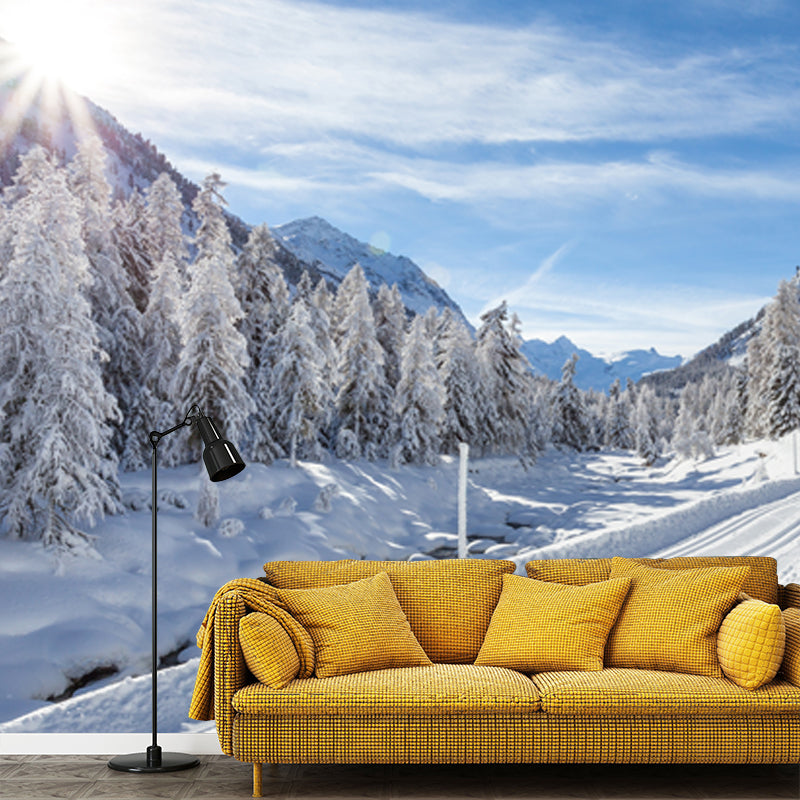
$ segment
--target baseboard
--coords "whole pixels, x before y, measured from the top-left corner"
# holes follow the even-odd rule
[[[140,752],[144,753],[153,740],[151,734],[143,733],[137,734],[113,733],[109,734],[95,733],[60,734],[56,733],[0,733],[0,754],[41,754],[62,755],[81,754],[114,755]],[[217,733],[167,733],[158,735],[158,743],[164,751],[179,752],[198,755],[221,754]]]

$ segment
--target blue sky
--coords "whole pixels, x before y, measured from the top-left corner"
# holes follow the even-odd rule
[[[596,354],[654,345],[660,352],[689,356],[759,309],[800,263],[800,50],[800,5],[793,0],[731,0],[492,2],[486,0],[303,2],[283,0],[57,0],[0,0],[0,35],[17,42],[49,26],[59,33],[46,53],[56,54],[65,79],[158,146],[180,170],[197,181],[212,169],[222,172],[231,209],[249,223],[278,224],[316,213],[358,238],[410,257],[444,286],[472,320],[504,297],[522,321],[524,336],[551,340],[562,334]]]

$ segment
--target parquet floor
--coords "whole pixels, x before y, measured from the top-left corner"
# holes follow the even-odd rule
[[[264,797],[285,800],[388,800],[407,797],[411,800],[577,800],[615,798],[630,800],[660,800],[664,798],[716,798],[720,800],[767,800],[800,797],[799,775],[797,766],[615,766],[605,765],[411,766],[383,765],[345,766],[292,765],[263,768]],[[88,798],[103,800],[234,800],[251,796],[251,767],[224,756],[200,756],[201,766],[180,772],[157,775],[139,775],[116,772],[106,766],[108,756],[0,755],[0,797],[9,800],[48,800],[52,798]]]

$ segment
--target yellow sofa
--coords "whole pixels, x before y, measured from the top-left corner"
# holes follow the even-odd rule
[[[261,764],[271,763],[800,763],[800,612],[784,612],[786,632],[782,671],[771,681],[751,691],[727,678],[676,671],[609,666],[594,670],[554,670],[528,674],[505,667],[474,665],[507,578],[517,567],[510,561],[456,560],[401,562],[382,561],[272,562],[265,565],[266,578],[234,580],[219,590],[197,636],[202,655],[189,716],[195,719],[215,719],[222,751],[254,766],[254,796],[261,796]],[[432,662],[429,666],[389,668],[321,678],[314,675],[312,639],[287,609],[287,590],[341,586],[386,572],[412,632]],[[785,609],[800,608],[800,585],[779,586],[775,559],[761,557],[636,559],[636,563],[660,570],[696,570],[724,566],[749,568],[742,589],[748,596]],[[277,662],[290,666],[286,685],[275,689],[257,680],[248,667],[240,640],[240,622],[251,613],[267,614],[281,627],[285,650]],[[530,561],[526,566],[529,579],[584,587],[609,579],[613,559]]]

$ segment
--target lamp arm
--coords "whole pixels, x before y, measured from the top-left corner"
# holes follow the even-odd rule
[[[160,432],[156,431],[151,431],[148,436],[151,446],[155,449],[160,441],[163,437],[178,430],[183,427],[190,426],[195,423],[198,418],[204,416],[202,409],[196,404],[192,404],[182,422],[165,431]]]

